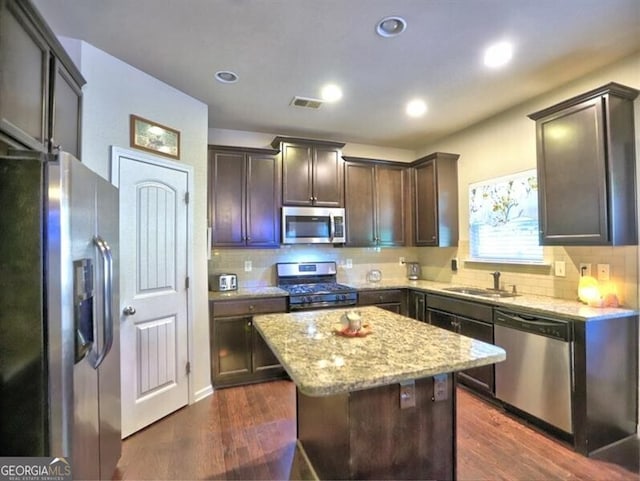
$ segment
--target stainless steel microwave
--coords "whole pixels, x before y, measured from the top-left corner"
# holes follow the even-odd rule
[[[346,242],[345,231],[345,208],[303,207],[282,207],[282,244],[313,244],[322,243],[337,244]]]

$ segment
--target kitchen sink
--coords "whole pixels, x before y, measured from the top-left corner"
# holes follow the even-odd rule
[[[516,297],[517,294],[502,290],[485,289],[481,288],[465,287],[457,287],[453,287],[445,288],[442,290],[458,293],[479,296],[489,298],[503,298]]]

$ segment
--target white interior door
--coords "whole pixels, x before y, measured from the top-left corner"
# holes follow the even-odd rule
[[[170,167],[170,162],[151,163],[148,157],[128,151],[118,152],[114,156],[114,178],[119,178],[120,200],[121,292],[121,358],[122,434],[123,438],[176,410],[188,403],[188,251],[188,172]]]

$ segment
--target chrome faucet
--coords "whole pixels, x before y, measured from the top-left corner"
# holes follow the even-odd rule
[[[498,270],[490,274],[493,276],[493,289],[497,291],[500,290],[500,283],[499,279],[501,274]]]

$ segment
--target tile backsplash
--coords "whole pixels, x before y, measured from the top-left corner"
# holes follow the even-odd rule
[[[277,249],[213,249],[209,264],[209,274],[228,272],[237,274],[239,287],[251,287],[275,285],[276,279],[274,264],[278,262],[313,261],[335,261],[338,265],[338,282],[364,282],[370,269],[381,269],[383,279],[406,279],[406,266],[399,264],[399,259],[421,262],[421,279],[490,288],[494,283],[490,272],[501,271],[500,282],[501,288],[511,290],[514,284],[518,292],[568,299],[576,299],[580,263],[589,263],[595,278],[597,264],[610,264],[610,281],[599,281],[605,291],[614,292],[625,307],[638,308],[638,246],[604,247],[544,247],[545,265],[523,265],[468,262],[469,242],[463,239],[457,248],[413,247],[401,248],[358,248],[303,245],[283,246]],[[565,277],[554,276],[554,261],[563,261],[565,265]],[[454,257],[458,259],[458,271],[451,271],[451,261]],[[245,272],[245,263],[251,263],[251,272]]]

